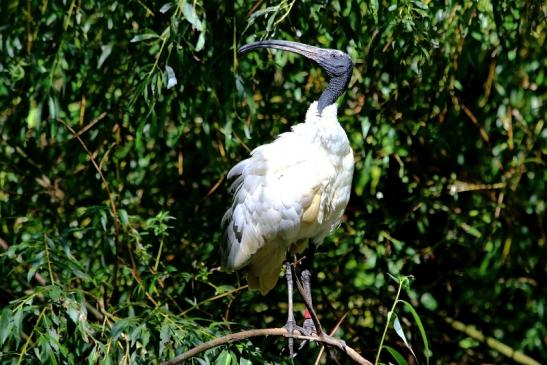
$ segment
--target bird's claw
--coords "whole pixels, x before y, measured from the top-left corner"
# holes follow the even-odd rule
[[[295,324],[297,323],[293,320],[288,320],[284,327],[289,335],[293,335],[295,331],[299,331],[302,334],[306,333],[305,332],[304,328]],[[292,360],[296,355],[294,351],[294,338],[290,337],[288,337],[288,343],[289,353],[291,360],[292,362]]]
[[[304,332],[303,331],[304,335],[308,336],[312,336],[317,334],[317,331],[314,323],[312,319],[311,318],[307,318],[304,322],[302,327]]]
[[[317,334],[316,328],[311,318],[307,318],[304,322],[302,328],[302,334],[309,337],[316,336]],[[307,344],[308,340],[305,340],[300,343],[298,350],[299,351]]]

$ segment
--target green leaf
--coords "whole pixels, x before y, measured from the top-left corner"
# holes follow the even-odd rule
[[[126,227],[129,223],[129,219],[127,211],[124,209],[119,209],[119,218],[122,225],[126,225]]]
[[[150,39],[159,38],[159,36],[157,33],[150,31],[149,32],[137,35],[132,38],[131,38],[130,42],[132,43],[141,42],[141,41]]]
[[[166,88],[169,89],[177,85],[177,81],[178,82],[174,71],[173,68],[168,65],[166,67],[166,71],[167,83]]]
[[[66,307],[66,311],[69,316],[75,324],[79,324],[80,312],[78,303],[72,300],[67,298],[65,303]]]
[[[98,61],[97,69],[100,69],[103,64],[105,61],[110,55],[112,51],[112,44],[107,44],[109,45],[101,45],[101,51],[102,51]]]
[[[0,345],[3,345],[6,340],[10,334],[12,325],[11,321],[12,313],[11,309],[9,308],[4,308],[0,313]]]
[[[239,365],[252,365],[252,362],[249,360],[245,358],[241,357],[240,357],[239,361]]]
[[[26,120],[27,125],[29,129],[36,128],[39,126],[41,119],[41,105],[39,102],[38,104],[33,100],[31,100],[30,107]]]
[[[201,32],[198,38],[198,40],[195,47],[195,51],[197,52],[201,51],[204,47],[205,43],[205,32]]]
[[[114,323],[111,330],[111,336],[113,339],[117,339],[123,332],[127,331],[131,320],[131,318],[123,318]]]
[[[372,14],[374,21],[375,24],[378,24],[378,17],[379,1],[377,0],[372,0],[370,3],[370,9],[371,7]]]
[[[62,291],[58,286],[54,285],[53,284],[47,292],[52,302],[57,303],[61,297],[62,293]]]
[[[393,348],[389,346],[385,345],[384,347],[393,357],[397,363],[399,365],[408,365],[408,363],[404,357],[397,351]]]
[[[411,352],[415,359],[416,359],[414,352],[411,347],[406,338],[405,334],[403,330],[400,322],[397,315],[396,316],[395,314],[393,323],[394,329],[399,337],[404,341],[405,345]]]
[[[438,305],[437,301],[433,296],[431,293],[426,292],[421,295],[420,299],[420,303],[426,308],[431,311],[435,311],[437,309]]]
[[[164,4],[163,4],[160,9],[160,13],[164,14],[172,8],[173,4],[172,2],[168,2]]]
[[[423,325],[419,315],[410,303],[404,300],[400,300],[405,306],[406,309],[410,312],[413,317],[416,324],[420,333],[423,342],[424,348],[424,352],[427,359],[427,363],[429,363],[429,359],[431,356],[431,350],[430,352],[427,336]]]
[[[191,23],[193,28],[201,32],[203,31],[203,25],[198,16],[194,7],[190,2],[186,2],[183,7],[182,9],[184,17]]]
[[[161,357],[165,349],[165,346],[170,342],[171,336],[171,332],[169,326],[167,322],[163,322],[161,326],[160,333],[159,353]]]
[[[13,336],[16,340],[17,344],[19,344],[19,342],[22,338],[22,325],[24,317],[22,308],[20,308],[15,311],[15,313],[12,318],[13,331],[12,334]]]
[[[405,335],[399,320],[397,316],[395,314],[393,324],[394,329],[399,337],[403,340],[407,348],[410,348],[410,345],[408,343]]]
[[[216,359],[215,361],[215,365],[230,365],[231,361],[231,359],[230,352],[226,350],[223,350]]]
[[[88,364],[91,365],[96,364],[98,359],[99,354],[97,350],[97,346],[94,346],[92,350],[88,356],[87,357]]]

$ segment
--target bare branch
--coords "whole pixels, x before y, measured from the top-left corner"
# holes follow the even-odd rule
[[[264,336],[282,336],[288,338],[294,338],[300,340],[304,340],[313,341],[338,348],[354,361],[355,363],[365,365],[372,365],[372,363],[364,358],[352,348],[346,345],[344,341],[324,334],[320,337],[314,336],[290,335],[285,328],[268,328],[264,329],[254,329],[231,334],[221,337],[212,340],[199,345],[176,357],[163,363],[163,365],[173,365],[178,364],[199,354],[200,353],[215,347],[242,340],[253,337]]]

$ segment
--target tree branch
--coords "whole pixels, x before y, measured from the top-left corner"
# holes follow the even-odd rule
[[[179,355],[172,359],[161,363],[164,365],[174,365],[193,357],[200,353],[215,347],[253,337],[264,336],[280,336],[302,340],[314,341],[335,347],[342,351],[356,363],[363,365],[372,365],[372,363],[364,358],[352,348],[346,345],[344,341],[324,334],[320,337],[314,336],[289,335],[285,328],[267,328],[265,329],[256,329],[244,331],[223,336],[201,344]]]

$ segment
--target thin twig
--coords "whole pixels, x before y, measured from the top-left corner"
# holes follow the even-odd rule
[[[69,125],[60,119],[56,120],[69,130],[73,137],[77,139],[82,146],[103,182],[111,207],[114,220],[115,236],[114,235],[115,247],[115,257],[114,270],[112,278],[113,296],[117,289],[117,278],[119,262],[120,248],[119,236],[120,232],[120,227],[118,210],[111,191],[109,183],[102,172],[100,167],[95,160],[92,153],[76,131]]]
[[[334,335],[340,326],[341,324],[345,319],[347,317],[348,313],[346,311],[336,324],[332,331],[330,332],[330,336],[334,336]],[[321,348],[318,355],[317,356],[314,365],[319,365],[320,360],[324,352],[325,348],[325,346],[321,346]]]
[[[195,309],[204,304],[224,297],[229,296],[230,296],[235,293],[245,289],[248,288],[248,285],[244,285],[239,287],[231,290],[206,299],[181,312],[178,316],[184,316],[189,312]]]
[[[107,192],[113,214],[116,227],[117,227],[119,223],[118,218],[118,211],[111,192],[110,189],[108,180],[106,179],[99,166],[94,159],[93,155],[84,142],[80,137],[80,135],[71,127],[66,123],[60,119],[56,119],[70,131],[74,138],[78,139],[78,140],[88,155],[92,163],[104,184],[106,192]]]
[[[88,124],[77,132],[77,133],[72,135],[71,140],[80,136],[87,132],[89,130],[96,125],[96,124],[107,116],[107,114],[108,113],[104,112],[94,119]]]
[[[372,365],[372,363],[364,358],[352,348],[346,345],[344,341],[330,336],[324,335],[320,337],[312,336],[290,335],[285,328],[268,328],[264,329],[254,329],[231,334],[203,343],[176,357],[163,363],[163,365],[172,365],[180,363],[199,354],[200,353],[215,347],[242,340],[253,337],[264,336],[280,336],[302,340],[314,341],[335,347],[342,351],[356,363],[366,365]]]

